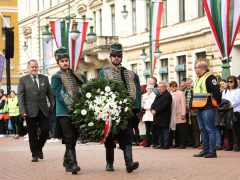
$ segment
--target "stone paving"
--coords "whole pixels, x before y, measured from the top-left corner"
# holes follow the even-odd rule
[[[77,145],[77,158],[82,170],[77,175],[73,175],[64,171],[62,164],[62,159],[64,151],[64,147],[61,142],[55,143],[46,143],[44,150],[44,160],[40,160],[36,163],[32,163],[28,142],[21,138],[16,140],[5,137],[0,139],[0,180],[65,180],[77,179],[86,180],[106,180],[111,179],[128,180],[132,179],[155,180],[187,180],[191,179],[196,180],[240,180],[240,152],[234,152],[218,151],[218,158],[211,159],[199,158],[194,158],[192,155],[202,150],[198,149],[189,148],[185,149],[174,149],[166,150],[138,147],[133,147],[134,159],[139,161],[140,165],[139,169],[130,174],[125,171],[125,168],[122,151],[118,149],[115,150],[115,155],[114,172],[105,172],[105,153],[104,146],[96,143],[90,143],[87,145]]]

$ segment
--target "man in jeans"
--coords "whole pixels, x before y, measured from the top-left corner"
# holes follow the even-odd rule
[[[203,150],[199,153],[194,155],[194,157],[215,158],[217,157],[216,150],[216,134],[214,124],[216,109],[217,105],[221,102],[221,94],[219,86],[217,82],[217,78],[209,72],[207,65],[207,63],[203,61],[201,61],[195,64],[195,71],[198,77],[194,85],[193,93],[192,108],[194,108],[198,109],[197,118],[198,124],[201,131],[202,142],[203,146]]]

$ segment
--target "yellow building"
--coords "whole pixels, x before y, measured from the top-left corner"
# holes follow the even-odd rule
[[[18,29],[18,1],[16,0],[0,0],[0,28],[0,53],[1,51],[2,53],[5,48],[5,34],[4,27],[14,27],[14,56],[15,57],[10,60],[11,64],[10,69],[11,89],[16,91],[17,90],[17,86],[19,79],[19,42],[18,38],[19,34]],[[5,65],[3,72],[1,86],[0,88],[7,92],[6,77],[6,62],[4,62],[4,67]]]

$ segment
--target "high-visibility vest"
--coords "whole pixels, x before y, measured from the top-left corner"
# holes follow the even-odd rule
[[[5,105],[4,106],[0,111],[0,120],[4,119],[6,119],[4,120],[9,119],[8,110],[8,106],[7,99],[4,95],[0,100],[0,104],[4,99],[5,101]]]
[[[202,108],[206,106],[208,99],[208,97],[211,97],[212,104],[215,108],[218,105],[216,100],[213,96],[212,94],[207,92],[206,84],[206,80],[211,74],[210,72],[206,72],[202,77],[198,78],[194,85],[193,93],[192,108]]]
[[[9,116],[17,116],[21,113],[19,113],[18,101],[17,97],[13,97],[15,98],[9,98],[8,100],[8,104]]]

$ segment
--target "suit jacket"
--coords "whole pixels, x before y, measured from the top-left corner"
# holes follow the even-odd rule
[[[49,112],[53,110],[54,104],[54,99],[51,88],[49,82],[48,77],[41,74],[38,74],[39,84],[39,88],[36,87],[30,75],[29,74],[20,78],[18,88],[18,93],[19,109],[21,114],[26,113],[28,117],[37,117],[39,111],[40,109],[45,116],[49,116]],[[50,104],[50,108],[48,105],[48,100]]]
[[[171,117],[171,110],[172,98],[171,94],[167,91],[166,91],[161,94],[157,96],[156,97],[151,107],[151,109],[155,110],[156,112],[156,113],[153,118],[153,125],[154,127],[158,127],[169,128]]]

